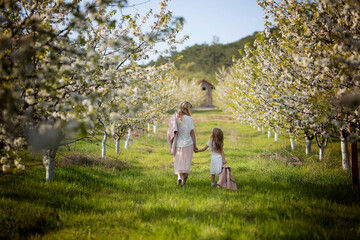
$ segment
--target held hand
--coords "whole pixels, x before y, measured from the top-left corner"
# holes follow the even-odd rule
[[[197,146],[194,147],[194,151],[195,153],[199,152]]]

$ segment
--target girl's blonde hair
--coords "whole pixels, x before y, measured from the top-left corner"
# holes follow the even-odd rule
[[[223,134],[222,130],[218,128],[214,128],[212,132],[211,139],[212,139],[211,144],[213,148],[213,152],[222,153],[223,149]]]
[[[183,116],[186,115],[191,116],[192,105],[187,101],[185,101],[181,103],[177,111],[177,119],[181,120],[180,121],[180,124],[182,124],[183,120]]]

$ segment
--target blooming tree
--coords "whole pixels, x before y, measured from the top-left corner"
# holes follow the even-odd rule
[[[3,170],[8,170],[13,159],[19,169],[23,169],[18,151],[27,145],[34,151],[43,150],[43,161],[47,171],[46,179],[51,181],[54,177],[54,160],[58,148],[66,133],[75,130],[93,128],[98,117],[105,114],[97,111],[98,107],[112,102],[120,90],[133,84],[133,79],[128,77],[129,72],[135,71],[134,62],[146,58],[157,42],[166,41],[170,47],[182,40],[177,40],[176,35],[182,27],[182,19],[173,19],[171,12],[166,10],[167,0],[160,2],[160,12],[155,14],[151,11],[142,18],[138,14],[132,15],[121,14],[121,10],[128,3],[123,0],[100,0],[82,4],[81,1],[69,1],[56,0],[46,1],[6,0],[1,4],[0,45],[1,83],[0,96],[1,102],[0,135]],[[147,21],[153,22],[148,28]],[[139,75],[144,74],[143,70],[138,72]],[[115,113],[117,108],[112,109]]]
[[[175,104],[174,109],[175,109],[179,106],[181,102],[185,101],[185,100],[190,102],[194,107],[198,107],[202,103],[205,98],[205,92],[201,90],[201,85],[200,87],[199,83],[194,80],[190,81],[178,78],[175,78],[174,81],[175,86],[174,87],[174,100]]]
[[[360,21],[360,1],[336,1],[328,0],[306,1],[289,1],[280,2],[270,1],[259,1],[265,12],[273,17],[281,37],[280,41],[286,51],[292,53],[295,61],[307,71],[302,85],[309,86],[308,90],[315,107],[312,111],[316,113],[318,127],[332,134],[331,126],[327,123],[331,120],[340,133],[342,141],[343,167],[348,166],[346,141],[349,134],[349,122],[358,132],[359,128],[359,75],[360,57],[359,53],[360,41],[359,29]]]
[[[306,152],[310,152],[310,141],[315,137],[320,150],[319,155],[322,160],[328,137],[340,132],[344,141],[349,134],[349,124],[351,124],[355,141],[359,127],[359,75],[360,57],[359,53],[360,41],[359,29],[360,21],[360,3],[356,1],[306,0],[302,1],[288,0],[279,1],[269,0],[257,1],[265,12],[265,18],[271,17],[273,21],[267,22],[265,32],[258,34],[254,49],[246,49],[242,59],[235,62],[233,66],[224,73],[219,74],[222,80],[218,88],[224,89],[219,97],[225,101],[224,107],[232,112],[239,120],[257,125],[265,125],[275,130],[297,136],[300,132],[304,132],[308,143]],[[343,168],[347,168],[348,164],[346,140],[342,146],[343,156]]]

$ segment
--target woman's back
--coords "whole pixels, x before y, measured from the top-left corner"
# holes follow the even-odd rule
[[[193,143],[192,139],[190,135],[191,130],[195,129],[194,128],[194,124],[192,119],[190,116],[184,115],[181,124],[179,119],[177,120],[178,122],[178,133],[176,145],[178,147],[186,147],[192,145]]]

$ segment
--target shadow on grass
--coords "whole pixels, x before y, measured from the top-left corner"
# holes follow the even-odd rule
[[[166,208],[150,209],[141,216],[144,221],[157,221],[168,218],[172,219],[177,216],[192,222],[195,218],[197,223],[205,224],[210,219],[230,219],[235,216],[239,220],[261,226],[268,224],[280,231],[284,236],[270,234],[268,229],[262,229],[265,238],[287,239],[286,236],[296,239],[304,239],[325,238],[329,236],[336,239],[357,239],[358,234],[356,230],[360,223],[360,210],[353,204],[360,201],[359,193],[352,191],[351,186],[334,183],[327,183],[317,182],[313,179],[307,180],[296,175],[282,176],[278,177],[276,173],[265,173],[266,177],[262,176],[257,177],[252,175],[241,178],[238,172],[234,175],[238,187],[238,191],[210,188],[210,179],[201,179],[191,175],[185,187],[177,190],[184,196],[180,197],[177,204],[181,206],[182,198],[189,199],[202,198],[211,203],[216,203],[227,207],[210,211],[195,211],[188,209],[179,210]],[[201,175],[205,174],[204,170]]]
[[[147,203],[144,208],[139,206],[136,217],[140,222],[147,222],[155,226],[161,226],[166,230],[172,229],[173,224],[181,225],[186,230],[196,225],[197,230],[210,226],[224,229],[224,222],[228,225],[226,229],[231,229],[238,234],[248,225],[255,226],[261,239],[305,239],[324,238],[328,237],[338,239],[354,239],[358,236],[356,232],[360,219],[360,215],[347,211],[338,211],[338,206],[333,204],[334,196],[348,193],[348,191],[337,192],[332,184],[328,187],[334,189],[330,193],[316,184],[300,186],[291,186],[292,182],[284,183],[272,182],[264,179],[250,178],[245,181],[237,180],[239,190],[235,191],[214,188],[210,187],[210,179],[201,179],[194,176],[190,176],[186,185],[182,188],[175,186],[162,186],[153,193],[159,195],[165,190],[176,196],[173,204],[166,203],[165,207],[160,203]],[[344,204],[345,197],[338,199],[337,205]],[[350,201],[356,201],[355,194]],[[202,207],[206,203],[206,208]]]
[[[246,179],[241,179],[241,175],[234,170],[233,176],[238,182],[238,186],[240,190],[242,189],[252,190],[253,194],[260,193],[268,193],[274,196],[279,197],[284,200],[288,199],[288,196],[292,196],[290,200],[294,202],[301,201],[313,201],[334,203],[342,205],[351,206],[355,202],[360,202],[360,193],[352,189],[350,184],[345,184],[338,181],[324,181],[329,178],[329,177],[320,173],[315,174],[312,176],[306,176],[294,173],[287,174],[286,172],[271,171],[259,172],[259,177],[253,176],[247,176]],[[249,174],[254,174],[254,172],[250,172]],[[264,175],[261,178],[260,175]]]
[[[131,170],[125,170],[120,172],[112,173],[107,172],[103,169],[78,167],[62,167],[55,170],[56,177],[54,182],[50,183],[46,183],[42,180],[45,179],[43,170],[34,171],[30,174],[5,178],[0,179],[0,193],[1,197],[0,202],[0,224],[3,228],[0,232],[0,239],[23,239],[35,234],[43,234],[47,232],[61,228],[62,224],[59,216],[59,212],[71,212],[72,214],[85,213],[103,213],[110,210],[101,204],[99,199],[103,195],[116,194],[120,192],[131,192],[137,194],[130,184],[122,184],[119,180],[119,174],[123,178],[128,180],[142,178],[142,172],[134,166]]]
[[[279,199],[288,201],[290,196],[292,196],[290,200],[294,202],[305,201],[303,202],[314,201],[334,203],[345,206],[352,206],[356,202],[360,202],[360,192],[352,189],[351,183],[347,184],[341,178],[337,180],[333,179],[330,181],[328,180],[332,178],[325,173],[315,173],[307,175],[301,174],[290,170],[294,167],[290,167],[288,172],[283,170],[282,171],[254,170],[249,169],[245,167],[237,167],[232,169],[232,174],[238,186],[238,191],[232,193],[230,196],[232,196],[234,201],[238,200],[236,195],[239,193],[251,196],[258,194],[265,194],[277,200]],[[207,188],[210,186],[210,175],[206,169],[196,174],[203,175],[208,175],[209,177],[200,179],[193,175],[190,175],[188,181],[187,186],[193,188]]]

